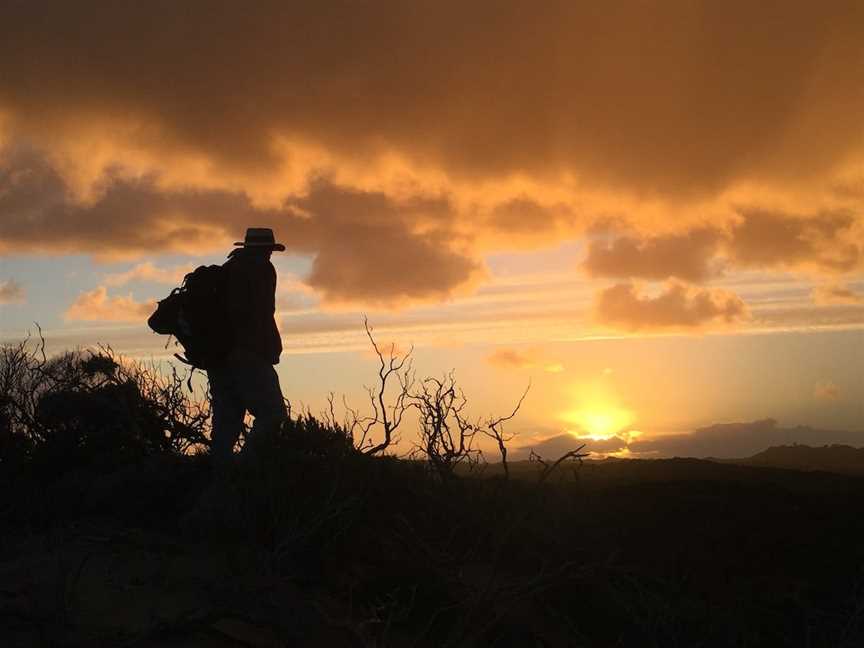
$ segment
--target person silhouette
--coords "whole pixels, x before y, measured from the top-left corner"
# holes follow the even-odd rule
[[[224,465],[230,461],[234,447],[243,429],[243,422],[247,410],[255,418],[244,448],[277,429],[288,415],[278,377],[273,365],[278,364],[282,350],[281,338],[275,320],[276,271],[270,260],[273,251],[285,251],[285,246],[276,242],[271,228],[247,228],[244,241],[235,243],[239,247],[231,252],[223,266],[226,273],[228,322],[233,342],[224,362],[207,370],[211,393],[212,417],[211,454],[216,465]]]

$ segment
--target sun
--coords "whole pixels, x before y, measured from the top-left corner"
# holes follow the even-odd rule
[[[606,406],[588,407],[566,413],[563,418],[568,422],[578,425],[581,433],[579,436],[586,437],[596,440],[608,439],[616,435],[633,422],[633,416],[631,412],[622,408]]]
[[[628,438],[631,431],[630,427],[636,420],[634,413],[622,404],[608,373],[604,372],[603,378],[583,383],[570,385],[568,399],[572,408],[559,414],[560,420],[574,427],[567,431],[580,439],[605,440],[617,436]]]

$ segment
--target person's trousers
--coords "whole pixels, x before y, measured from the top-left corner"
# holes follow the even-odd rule
[[[233,353],[223,367],[212,368],[207,371],[211,391],[212,409],[211,453],[215,462],[224,464],[229,461],[243,428],[244,417],[247,411],[255,418],[244,447],[256,438],[278,430],[287,413],[277,374],[272,364],[262,359],[247,354]]]

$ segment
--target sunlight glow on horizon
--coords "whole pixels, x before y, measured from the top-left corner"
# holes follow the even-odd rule
[[[579,439],[606,440],[615,436],[630,435],[631,431],[623,432],[634,419],[632,413],[626,410],[618,409],[599,409],[584,409],[566,413],[563,417],[565,421],[578,424],[581,430],[568,430],[571,434],[575,434]]]
[[[628,429],[636,420],[634,412],[622,405],[609,379],[611,374],[604,371],[601,379],[588,384],[574,386],[570,388],[575,394],[576,407],[561,414],[560,419],[568,423],[577,425],[579,429],[567,431],[577,437],[594,440],[605,440],[617,436],[627,439],[632,432]]]

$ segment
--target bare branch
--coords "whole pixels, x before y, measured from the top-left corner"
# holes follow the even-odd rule
[[[195,447],[208,445],[210,410],[206,392],[200,398],[187,395],[182,388],[183,378],[172,365],[167,374],[153,362],[132,361],[117,355],[109,345],[100,345],[94,350],[75,350],[47,358],[45,338],[38,324],[39,340],[33,348],[29,338],[15,345],[0,345],[0,386],[2,390],[0,421],[11,432],[35,447],[62,433],[80,433],[80,423],[69,413],[68,406],[83,402],[81,398],[116,402],[118,407],[111,416],[124,416],[118,427],[133,442],[150,451],[169,450],[184,453]]]
[[[40,341],[39,346],[39,350],[42,359],[41,364],[44,365],[47,360],[45,352],[46,341],[45,340],[41,326],[38,322],[33,322],[37,328]]]
[[[364,314],[364,329],[379,362],[377,386],[373,387],[365,387],[370,400],[372,416],[361,417],[357,411],[348,407],[346,401],[346,427],[350,432],[356,448],[366,454],[378,454],[383,452],[399,439],[394,436],[402,421],[405,411],[412,406],[409,397],[411,387],[414,381],[411,357],[414,345],[402,356],[397,353],[395,343],[391,344],[386,359],[375,339],[367,318]],[[388,387],[393,384],[392,379],[394,375],[398,386],[398,391],[391,405],[387,401]],[[380,428],[382,435],[379,441],[373,441],[371,434],[376,428]]]
[[[415,447],[416,452],[423,454],[436,474],[443,479],[449,479],[454,476],[456,467],[463,462],[471,469],[480,462],[480,451],[473,446],[479,426],[470,422],[462,413],[468,402],[463,392],[457,389],[454,372],[452,371],[441,379],[430,377],[419,382],[418,390],[410,397],[419,414],[419,442]]]
[[[532,449],[529,457],[529,461],[535,461],[545,467],[540,476],[539,481],[542,484],[551,475],[560,464],[569,459],[576,459],[581,467],[583,458],[588,457],[589,453],[580,452],[586,447],[584,443],[577,448],[569,451],[560,456],[556,461],[549,465],[537,454]]]
[[[485,426],[480,430],[484,435],[496,441],[501,458],[505,479],[509,479],[509,465],[507,461],[507,456],[508,452],[507,443],[515,437],[515,433],[505,434],[503,428],[503,424],[508,421],[513,419],[518,412],[531,387],[531,380],[510,414],[506,416],[493,419],[487,419]]]

